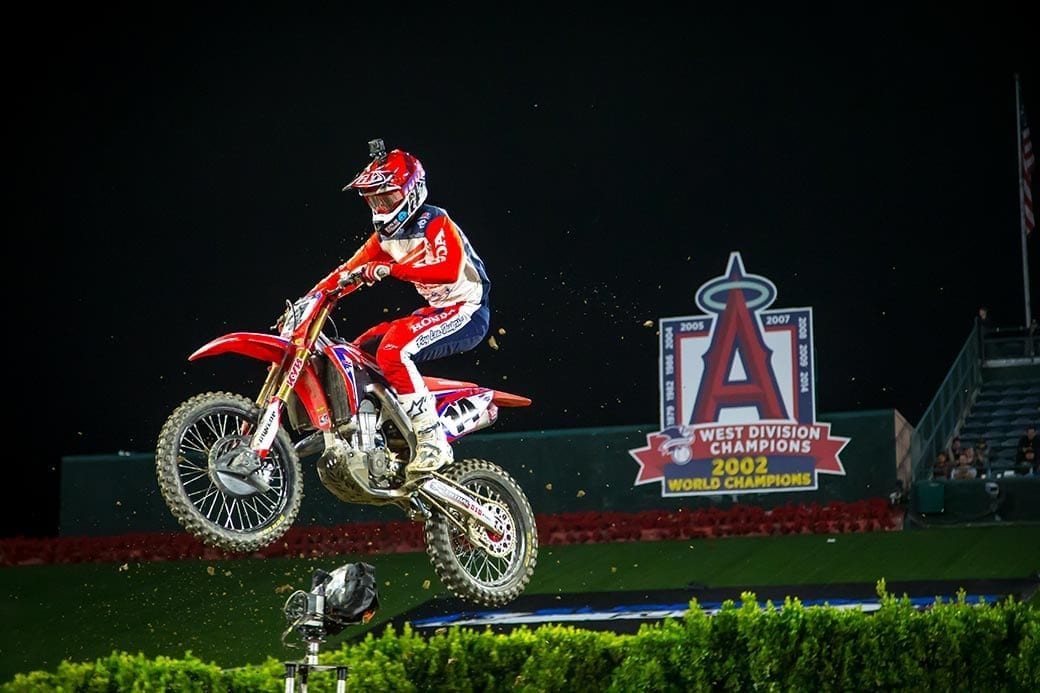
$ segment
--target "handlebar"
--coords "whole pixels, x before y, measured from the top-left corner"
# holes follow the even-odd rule
[[[350,273],[347,277],[343,277],[344,273],[337,268],[328,274],[313,287],[309,293],[313,293],[320,290],[327,295],[333,295],[338,299],[352,293],[362,286],[362,281],[359,273]]]
[[[356,269],[352,271],[341,273],[337,281],[337,285],[341,290],[353,286],[355,290],[365,283],[362,277],[360,269]]]
[[[333,272],[326,276],[304,295],[294,302],[287,302],[286,309],[271,328],[279,332],[283,332],[287,317],[291,316],[294,331],[305,315],[313,315],[315,311],[323,311],[327,313],[342,298],[356,291],[365,285],[360,279],[340,283],[340,272]]]

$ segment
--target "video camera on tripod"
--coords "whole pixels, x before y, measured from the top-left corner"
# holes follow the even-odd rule
[[[306,693],[309,671],[324,669],[337,669],[337,692],[344,691],[347,671],[345,666],[324,666],[318,664],[318,647],[327,637],[341,633],[347,626],[370,621],[379,605],[374,566],[363,562],[344,565],[330,572],[320,569],[313,571],[311,591],[296,590],[287,600],[283,609],[289,625],[282,635],[282,643],[288,645],[285,638],[294,631],[306,642],[307,656],[304,662],[285,662],[286,691],[291,693],[298,672],[301,680],[301,693]]]
[[[313,572],[311,591],[296,590],[286,601],[284,610],[289,626],[283,634],[283,643],[288,634],[294,630],[306,641],[320,641],[331,635],[336,635],[349,625],[369,622],[379,605],[374,566],[366,563],[345,564],[331,572],[319,569]]]

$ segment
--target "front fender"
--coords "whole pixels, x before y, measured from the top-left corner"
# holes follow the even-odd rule
[[[288,340],[276,335],[250,332],[236,332],[224,335],[209,342],[198,349],[189,356],[189,361],[229,353],[238,354],[276,364],[281,362],[290,345]],[[331,422],[327,398],[311,362],[309,362],[298,377],[294,390],[307,413],[312,425],[321,431],[330,430]]]
[[[290,345],[288,340],[276,335],[248,332],[237,332],[224,335],[209,342],[198,349],[189,356],[189,362],[200,358],[228,353],[236,353],[263,361],[279,363]]]

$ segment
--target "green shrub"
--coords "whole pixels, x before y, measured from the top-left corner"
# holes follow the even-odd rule
[[[424,638],[406,624],[398,633],[388,625],[384,631],[321,653],[322,669],[309,672],[310,692],[335,691],[335,666],[347,666],[348,690],[408,692],[433,691],[508,693],[599,690],[612,693],[726,691],[937,691],[964,690],[1015,693],[1040,690],[1040,613],[1012,599],[995,604],[968,603],[963,592],[954,600],[919,610],[906,598],[887,594],[883,580],[878,585],[881,606],[874,613],[823,606],[808,607],[789,597],[781,605],[759,604],[752,592],[741,595],[740,604],[727,600],[713,616],[704,612],[694,599],[684,617],[644,626],[629,636],[564,626],[521,627],[505,635],[456,626]],[[62,662],[53,672],[22,673],[1,688],[5,693],[147,691],[255,693],[284,691],[285,664],[270,658],[254,666],[225,669],[199,660],[189,652],[180,660],[115,652],[92,662]]]

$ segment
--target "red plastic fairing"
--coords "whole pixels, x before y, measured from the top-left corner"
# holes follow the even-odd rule
[[[493,403],[501,407],[515,407],[528,406],[533,402],[530,398],[498,390],[494,390],[494,394],[492,400]]]
[[[189,356],[189,361],[227,353],[234,353],[272,363],[279,363],[289,347],[289,341],[276,335],[248,332],[235,332],[217,338],[204,345]],[[303,369],[293,389],[307,412],[312,425],[321,430],[329,430],[331,426],[328,404],[319,380],[310,363]]]
[[[433,391],[468,388],[472,388],[479,387],[475,383],[464,381],[448,379],[431,376],[423,376],[423,380],[429,389]]]
[[[428,388],[433,392],[441,392],[447,390],[483,390],[484,388],[472,382],[448,379],[431,376],[424,376],[423,379]],[[529,398],[499,390],[493,390],[493,396],[492,403],[505,407],[515,407],[528,406],[533,402]],[[473,391],[468,391],[461,394],[473,394]]]
[[[237,353],[263,361],[279,363],[289,347],[289,341],[278,336],[262,333],[242,332],[237,332],[224,335],[209,342],[201,347],[188,357],[190,362],[203,357],[213,356],[226,353]]]

